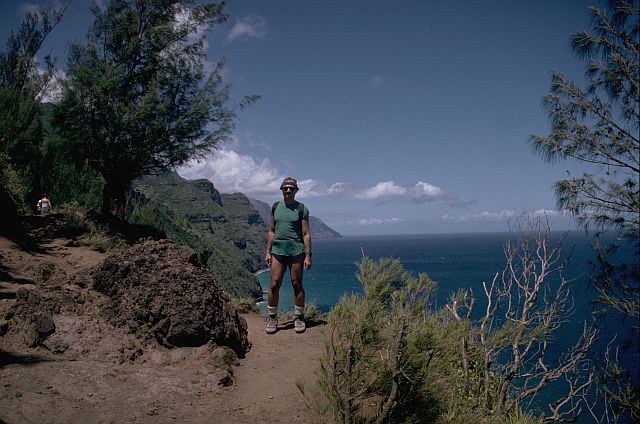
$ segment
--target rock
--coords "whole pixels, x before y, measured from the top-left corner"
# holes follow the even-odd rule
[[[207,362],[210,372],[213,374],[218,386],[225,387],[232,385],[234,380],[233,378],[234,374],[233,367],[239,365],[240,363],[238,358],[234,351],[224,345],[219,347],[215,347],[210,353]]]
[[[219,347],[215,347],[209,355],[207,363],[217,367],[238,366],[240,363],[238,358],[234,351],[224,345]]]
[[[230,369],[226,371],[227,372],[221,370],[218,372],[217,379],[217,385],[223,387],[227,387],[233,384],[233,374],[231,369]]]
[[[69,349],[69,344],[62,339],[53,337],[49,337],[41,344],[46,348],[53,353],[57,354],[61,354],[65,352]]]
[[[197,265],[197,254],[191,249],[177,245],[167,240],[146,240],[106,259],[92,274],[93,288],[109,297],[110,301],[103,309],[104,314],[113,325],[126,328],[132,333],[148,339],[154,339],[164,347],[196,347],[212,343],[232,349],[238,356],[243,357],[250,347],[247,335],[247,324],[231,303],[229,298],[209,271]]]
[[[33,290],[29,290],[21,287],[16,294],[16,302],[6,314],[5,318],[12,321],[7,329],[17,334],[27,346],[32,347],[38,346],[48,337],[55,332],[55,325],[52,314],[50,301]]]
[[[23,322],[21,331],[24,343],[30,347],[35,347],[41,344],[49,336],[55,332],[55,324],[51,315],[46,313],[36,313],[30,319]]]

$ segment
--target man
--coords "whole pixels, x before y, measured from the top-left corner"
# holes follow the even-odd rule
[[[268,294],[268,313],[266,331],[270,335],[277,331],[277,310],[279,299],[279,292],[285,272],[289,269],[291,281],[293,287],[295,304],[294,316],[294,328],[297,333],[305,332],[304,310],[305,294],[302,283],[303,271],[311,268],[311,237],[309,229],[309,210],[302,204],[295,200],[295,196],[298,191],[297,181],[293,177],[288,177],[283,180],[280,188],[283,195],[283,201],[276,202],[272,208],[271,222],[268,232],[265,262],[270,268],[270,288]]]
[[[38,212],[39,210],[40,215],[47,215],[51,210],[51,203],[46,194],[44,194],[42,198],[38,201],[37,206]]]

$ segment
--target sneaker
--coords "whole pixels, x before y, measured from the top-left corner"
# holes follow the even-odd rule
[[[276,332],[277,330],[277,316],[275,315],[268,315],[267,319],[266,332],[268,334],[272,334]]]
[[[306,326],[303,315],[296,315],[295,318],[294,322],[294,326],[296,333],[302,333],[306,330]]]

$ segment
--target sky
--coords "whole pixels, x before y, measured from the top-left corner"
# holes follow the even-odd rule
[[[239,192],[268,203],[282,198],[278,189],[283,177],[294,176],[301,186],[297,197],[316,216],[344,235],[408,234],[507,231],[509,223],[521,213],[547,217],[553,230],[575,229],[574,221],[557,211],[553,183],[571,174],[580,174],[584,168],[577,162],[546,163],[532,151],[528,136],[549,134],[550,125],[542,106],[542,97],[549,92],[552,71],[559,71],[582,84],[585,65],[570,49],[571,34],[590,28],[590,5],[599,5],[596,0],[519,0],[456,1],[404,0],[395,2],[372,0],[229,0],[224,8],[230,19],[206,35],[207,61],[211,64],[224,57],[224,80],[230,84],[233,103],[250,94],[261,98],[239,114],[231,139],[203,161],[178,168],[178,173],[188,179],[207,178],[223,193]],[[84,41],[91,16],[88,0],[72,0],[62,21],[48,39],[43,51],[57,57],[62,73],[69,41]],[[25,10],[36,5],[48,5],[53,2],[0,0],[0,35],[4,39],[19,23]]]

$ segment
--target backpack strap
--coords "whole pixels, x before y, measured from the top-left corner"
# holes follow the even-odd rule
[[[272,218],[274,217],[275,211],[277,207],[280,202],[278,201],[276,201],[272,206],[271,210],[271,214]]]

